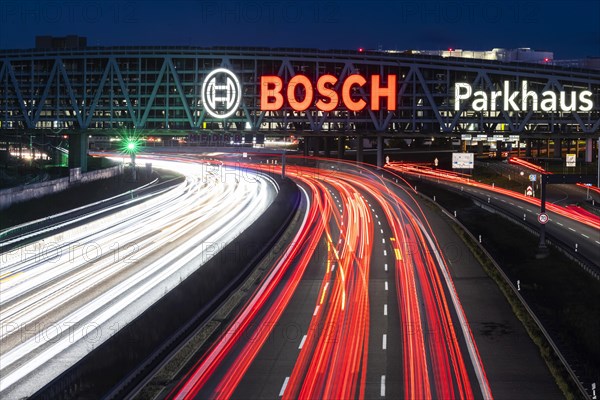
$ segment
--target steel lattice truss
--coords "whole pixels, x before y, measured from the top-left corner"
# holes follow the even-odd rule
[[[37,50],[0,52],[0,130],[14,130],[50,129],[89,130],[104,134],[116,133],[125,129],[147,130],[153,132],[248,132],[313,134],[440,134],[452,136],[466,132],[542,135],[551,134],[584,137],[597,136],[600,129],[600,75],[597,71],[573,70],[539,65],[405,55],[288,49],[204,49],[168,47],[164,48],[94,48],[45,52]],[[261,75],[279,75],[285,82],[298,73],[308,76],[314,83],[322,74],[331,74],[339,78],[337,90],[346,75],[359,73],[365,76],[395,74],[398,78],[397,110],[350,112],[342,106],[331,112],[322,112],[310,107],[306,112],[295,112],[289,106],[277,111],[260,112],[259,83]],[[516,88],[525,79],[533,90],[590,90],[595,107],[589,112],[523,112],[454,110],[454,82],[468,82],[476,90],[501,90],[501,82],[507,80]],[[212,119],[204,110],[200,90],[204,77],[218,67],[228,68],[241,79],[243,96],[239,110],[227,120]],[[361,89],[357,95],[369,100],[369,91]]]

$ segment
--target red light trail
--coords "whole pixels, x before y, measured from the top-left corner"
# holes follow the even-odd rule
[[[237,317],[171,393],[169,397],[180,399],[197,398],[231,398],[288,305],[310,261],[319,259],[316,250],[319,242],[326,244],[327,254],[306,339],[290,372],[282,398],[364,398],[369,364],[370,306],[369,280],[374,240],[375,223],[370,205],[364,195],[371,196],[383,211],[391,232],[392,259],[400,321],[401,338],[396,338],[402,347],[403,382],[404,398],[474,398],[472,383],[468,371],[473,369],[483,398],[493,398],[467,322],[457,297],[442,253],[423,213],[416,205],[411,206],[397,193],[403,189],[364,170],[359,173],[337,171],[333,172],[295,165],[293,157],[285,172],[310,192],[310,200],[301,228],[292,242],[261,283]],[[272,172],[274,166],[248,164],[242,166]],[[460,343],[465,343],[471,365],[466,362]],[[344,211],[338,209],[332,191],[337,192]]]

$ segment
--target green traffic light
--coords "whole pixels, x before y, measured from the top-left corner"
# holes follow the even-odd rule
[[[134,151],[136,147],[136,144],[133,142],[129,142],[127,145],[127,149],[131,151]]]

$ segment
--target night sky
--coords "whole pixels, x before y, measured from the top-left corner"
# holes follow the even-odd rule
[[[137,45],[244,46],[269,47],[294,47],[328,49],[429,49],[446,49],[489,50],[495,47],[506,48],[529,47],[535,50],[553,51],[556,59],[582,58],[588,56],[600,56],[600,0],[495,1],[408,0],[342,1],[252,1],[185,0],[181,1],[20,1],[2,0],[0,4],[0,48],[33,48],[35,35],[63,36],[70,34],[87,36],[89,46]]]

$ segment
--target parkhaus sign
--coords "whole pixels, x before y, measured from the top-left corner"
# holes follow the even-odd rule
[[[398,79],[395,74],[365,76],[358,74],[351,74],[341,78],[328,74],[322,75],[315,82],[305,75],[297,74],[285,82],[281,77],[274,75],[262,75],[259,80],[260,111],[277,111],[287,107],[299,112],[314,109],[325,112],[330,112],[342,107],[347,110],[357,112],[364,110],[379,111],[384,104],[386,110],[394,112],[397,108]],[[528,89],[528,82],[523,80],[521,90],[510,91],[510,81],[503,81],[503,91],[493,91],[489,93],[480,90],[473,92],[472,86],[467,83],[455,83],[454,106],[457,112],[466,103],[475,111],[499,110],[512,111],[525,111],[529,110],[547,112],[568,111],[589,112],[593,109],[592,93],[587,90],[576,93],[545,91],[540,94]],[[222,119],[232,116],[240,106],[242,98],[242,85],[236,75],[228,69],[220,68],[208,74],[201,90],[203,103],[207,113],[213,117]]]
[[[521,84],[520,90],[511,90],[509,81],[503,81],[502,90],[488,92],[481,90],[473,92],[472,86],[467,83],[455,83],[454,106],[456,111],[460,110],[464,102],[469,102],[473,111],[518,111],[526,112],[531,111],[554,112],[588,112],[593,109],[592,92],[588,90],[584,90],[578,93],[574,91],[567,92],[563,90],[556,92],[548,90],[538,93],[528,88],[528,82],[524,80]]]

